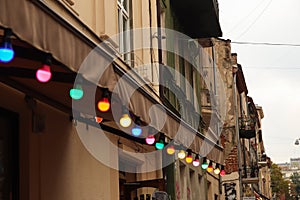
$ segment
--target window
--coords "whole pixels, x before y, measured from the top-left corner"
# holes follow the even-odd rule
[[[130,35],[127,31],[131,30],[130,29],[130,4],[129,6],[130,0],[118,0],[118,32],[120,33],[119,40],[119,50],[122,55],[123,53],[123,58],[124,60],[129,62],[130,64],[130,52],[128,52],[130,48]]]

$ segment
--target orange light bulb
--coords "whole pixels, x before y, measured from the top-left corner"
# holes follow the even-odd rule
[[[108,99],[108,98],[105,97],[101,99],[98,103],[98,107],[99,111],[103,112],[107,112],[110,108],[110,103]]]

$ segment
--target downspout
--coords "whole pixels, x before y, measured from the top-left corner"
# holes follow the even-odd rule
[[[151,69],[151,79],[152,83],[154,82],[153,61],[153,41],[152,26],[152,7],[151,0],[149,0],[149,16],[150,32],[150,53]]]
[[[162,44],[161,39],[162,41],[161,32],[161,10],[160,1],[162,0],[156,0],[157,14],[157,23],[158,45],[158,55],[159,73],[159,93],[160,97],[164,99],[163,92],[163,88],[161,83],[163,80],[163,75],[162,77],[163,72],[162,65]]]
[[[240,196],[239,194],[239,199],[242,199],[243,195],[242,177],[241,168],[241,160],[240,162],[241,154],[241,146],[240,142],[239,127],[239,122],[238,118],[239,114],[238,112],[237,93],[236,79],[236,75],[237,71],[235,71],[233,72],[234,86],[233,94],[234,96],[234,105],[236,120],[235,131],[237,135],[237,139],[238,155],[238,165],[239,183],[239,190]],[[238,71],[238,68],[237,69]]]
[[[212,46],[212,50],[213,64],[213,73],[214,89],[214,94],[216,97],[217,93],[217,89],[216,76],[216,60],[215,49],[215,45],[214,41],[211,41]]]
[[[159,81],[158,79],[159,87],[159,95],[160,97],[164,102],[163,89],[161,82],[163,81],[162,71],[163,71],[161,66],[162,64],[162,45],[161,38],[162,40],[161,33],[161,8],[160,1],[162,0],[156,0],[157,24],[157,32],[158,48],[158,52],[159,76]],[[166,190],[166,174],[167,176],[166,169],[167,171],[166,167],[163,167],[162,169],[163,177],[164,181],[165,179],[165,183],[164,187]],[[163,160],[162,161],[163,163]]]

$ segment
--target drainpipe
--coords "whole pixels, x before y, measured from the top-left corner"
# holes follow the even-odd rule
[[[162,48],[161,25],[161,10],[160,1],[162,0],[156,0],[157,24],[157,30],[158,48],[158,52],[159,76],[159,81],[158,79],[159,85],[159,95],[162,100],[164,100],[165,99],[163,95],[163,87],[161,83],[163,80],[163,75],[162,77],[163,71],[161,64],[162,66]],[[167,176],[166,169],[167,171],[166,167],[163,167],[162,169],[163,177],[164,181],[165,179],[165,189],[166,187],[166,174]],[[163,163],[163,160],[162,161]]]
[[[163,97],[163,89],[162,85],[164,84],[160,84],[163,80],[163,75],[162,77],[163,72],[162,68],[161,64],[162,66],[162,42],[161,24],[161,10],[160,1],[162,0],[156,0],[157,14],[157,25],[158,31],[157,29],[158,39],[158,55],[159,73],[159,94],[162,99]]]
[[[151,1],[153,0],[150,0],[148,1],[149,5],[149,16],[150,32],[150,52],[151,68],[151,80],[153,84],[154,81],[154,74],[153,70],[154,72],[153,65],[153,41],[152,26],[152,6]]]
[[[216,60],[215,49],[215,45],[214,41],[211,41],[212,47],[213,64],[213,73],[214,89],[214,94],[216,97],[217,93],[217,89],[216,76]]]
[[[242,178],[241,163],[240,159],[241,157],[241,148],[239,130],[239,122],[238,118],[239,114],[238,112],[237,93],[236,79],[236,75],[238,68],[234,67],[236,71],[233,72],[233,76],[234,82],[233,80],[234,88],[233,92],[234,98],[234,105],[236,120],[235,131],[237,135],[238,157],[238,167],[239,181],[239,185],[240,191],[239,189],[240,195],[239,199],[242,199],[243,195]]]

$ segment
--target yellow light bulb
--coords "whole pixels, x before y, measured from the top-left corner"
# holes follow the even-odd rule
[[[187,156],[186,158],[186,162],[189,163],[191,163],[193,160],[192,156]]]
[[[129,127],[131,125],[132,121],[132,120],[128,114],[126,112],[125,115],[124,113],[120,119],[120,125],[125,128]]]
[[[173,145],[169,146],[168,145],[167,152],[169,155],[173,155],[175,153],[175,149]]]
[[[178,158],[180,159],[184,159],[186,155],[185,151],[184,150],[180,150],[178,153]]]
[[[212,172],[213,170],[213,168],[211,164],[210,164],[207,169],[207,172]]]

